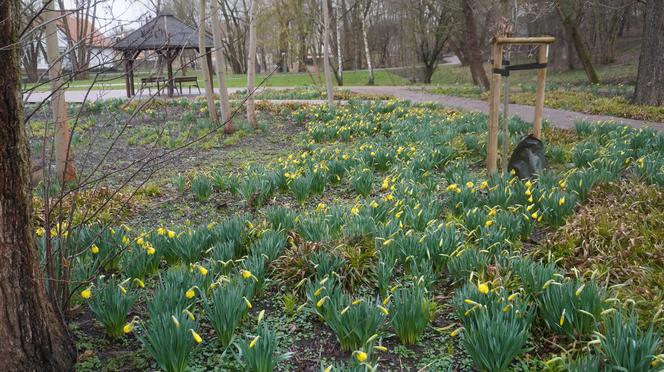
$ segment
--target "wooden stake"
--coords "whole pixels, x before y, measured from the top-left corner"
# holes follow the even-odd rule
[[[535,110],[533,126],[533,132],[534,136],[541,140],[542,138],[542,120],[545,92],[545,84],[547,69],[541,67],[538,71],[536,94]],[[538,46],[538,63],[547,63],[548,57],[548,52],[549,44],[543,44]]]
[[[489,124],[487,146],[487,170],[489,174],[494,174],[497,169],[497,154],[498,148],[497,144],[498,136],[499,107],[500,101],[500,95],[501,75],[497,73],[492,73],[490,92]],[[492,48],[492,67],[495,69],[502,69],[502,52],[503,48],[502,44],[493,43]]]

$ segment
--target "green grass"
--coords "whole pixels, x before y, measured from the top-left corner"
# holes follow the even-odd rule
[[[633,84],[636,78],[638,64],[636,60],[632,62],[626,63],[618,63],[596,66],[600,79],[601,83],[614,83]],[[468,67],[459,65],[440,65],[432,77],[432,84],[443,85],[472,84],[472,78]],[[547,82],[551,83],[566,84],[588,84],[588,80],[583,69],[576,69],[574,70],[549,70],[547,76]],[[514,84],[534,84],[537,80],[537,74],[533,71],[521,71],[510,74],[510,81]],[[485,69],[489,74],[490,64],[485,64]]]
[[[310,73],[275,73],[262,85],[271,87],[290,86],[324,86],[324,74]],[[85,91],[93,84],[93,90],[124,90],[124,75],[117,73],[99,75],[96,84],[92,75],[90,79],[72,81],[66,90],[74,90]],[[408,80],[384,70],[375,70],[375,85],[405,85],[409,84]],[[365,70],[357,70],[344,72],[344,85],[350,86],[367,85],[369,73]],[[246,87],[246,74],[230,74],[226,76],[227,87],[232,88],[241,88]],[[50,91],[50,84],[32,84],[26,84],[26,88],[33,88],[37,91]],[[145,73],[135,73],[135,80],[136,89],[140,88],[140,78],[149,75]],[[198,83],[202,88],[204,83],[199,72],[189,70],[187,76],[198,75]],[[267,78],[269,74],[257,74],[256,81],[257,85]],[[337,85],[336,79],[333,79],[334,85]],[[214,86],[218,86],[216,79]],[[182,85],[185,90],[187,85]]]

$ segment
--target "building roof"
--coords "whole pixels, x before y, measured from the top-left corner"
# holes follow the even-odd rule
[[[115,43],[114,49],[123,50],[153,50],[176,49],[197,49],[199,45],[198,40],[198,30],[187,25],[171,14],[161,14],[150,20],[146,24],[131,32],[125,37]],[[213,41],[209,34],[206,34],[206,47],[213,48]]]

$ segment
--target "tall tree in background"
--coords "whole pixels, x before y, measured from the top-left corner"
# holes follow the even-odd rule
[[[323,31],[323,55],[324,71],[326,84],[327,100],[330,107],[334,107],[334,95],[332,79],[332,74],[330,62],[330,24],[329,5],[328,0],[323,0],[322,2],[324,30]]]
[[[49,65],[49,76],[52,91],[51,104],[55,126],[55,134],[54,138],[57,179],[60,183],[75,181],[75,172],[71,159],[70,144],[70,131],[68,127],[67,107],[65,99],[64,85],[64,81],[62,77],[62,60],[59,52],[56,22],[59,17],[54,8],[54,1],[50,0],[44,0],[46,24],[45,28],[47,49],[47,57]],[[48,171],[45,167],[44,172]]]
[[[223,51],[221,32],[221,28],[222,26],[219,17],[218,0],[211,0],[211,17],[213,38],[214,42],[217,76],[219,83],[219,92],[221,108],[221,120],[225,126],[224,131],[229,134],[234,132],[233,122],[230,119],[230,106],[227,86],[225,80],[225,59]]]
[[[589,81],[594,84],[599,83],[599,77],[593,63],[591,55],[582,37],[581,32],[577,24],[578,21],[573,18],[574,13],[579,19],[580,12],[577,7],[581,4],[575,0],[555,0],[555,7],[563,25],[573,44]]]
[[[219,119],[214,100],[214,86],[210,69],[211,67],[208,63],[208,54],[209,52],[206,45],[206,32],[205,28],[206,20],[206,0],[199,0],[199,21],[198,25],[199,35],[199,57],[202,70],[206,96],[210,118],[213,122],[218,123]]]
[[[465,46],[466,50],[464,54],[467,56],[467,61],[470,68],[472,78],[474,83],[484,90],[489,89],[489,81],[483,66],[482,55],[480,49],[477,32],[475,15],[473,7],[473,0],[462,0],[462,7],[465,24]]]
[[[372,0],[364,0],[362,12],[361,22],[362,36],[369,77],[368,78],[368,85],[374,85],[375,81],[374,77],[374,73],[367,33],[367,27],[368,17],[372,4]]]
[[[337,63],[338,63],[336,76],[338,85],[343,87],[343,65],[342,42],[342,20],[340,15],[343,11],[339,8],[335,8],[335,20],[336,24],[335,31],[336,29],[337,53]]]
[[[402,4],[402,11],[409,17],[408,27],[412,28],[414,35],[416,52],[424,67],[423,83],[431,83],[431,79],[438,65],[439,59],[444,47],[451,35],[452,28],[452,24],[450,16],[449,3],[441,1],[415,0],[411,2],[406,2]]]
[[[249,96],[246,103],[247,109],[247,119],[253,128],[258,128],[256,115],[254,95],[255,85],[256,52],[256,13],[257,11],[256,6],[257,0],[251,0],[251,3],[249,13],[249,46],[247,66],[247,92]]]
[[[28,145],[23,118],[22,98],[20,87],[20,46],[19,41],[21,13],[19,0],[0,0],[0,14],[2,18],[0,25],[0,74],[0,177],[0,259],[0,342],[0,371],[69,371],[75,360],[75,351],[62,320],[56,313],[46,293],[33,236],[32,195],[30,187],[30,170]]]
[[[660,0],[648,0],[646,4],[645,14],[644,35],[641,46],[637,79],[634,98],[635,103],[653,105],[664,105],[664,3]]]

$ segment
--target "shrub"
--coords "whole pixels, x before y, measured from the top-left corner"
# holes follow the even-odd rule
[[[273,229],[278,230],[290,231],[294,229],[295,224],[295,220],[297,213],[290,209],[284,207],[278,206],[271,206],[266,208],[266,214],[267,218],[271,225]]]
[[[531,310],[517,297],[504,297],[500,288],[490,291],[486,288],[486,294],[473,284],[469,283],[454,298],[455,307],[460,316],[464,329],[461,337],[464,347],[480,370],[493,371],[506,371],[513,360],[526,350],[525,344],[529,336],[529,330],[532,319]],[[453,335],[459,332],[454,330]]]
[[[127,293],[125,286],[127,281],[119,284],[115,277],[112,277],[106,281],[101,277],[97,280],[96,288],[88,302],[88,305],[98,321],[103,324],[108,335],[113,338],[118,338],[122,336],[126,318],[132,306],[136,299],[136,295]]]
[[[270,372],[274,370],[280,362],[287,360],[293,355],[290,352],[277,354],[277,338],[276,333],[272,331],[264,324],[260,324],[256,336],[250,341],[244,340],[238,344],[238,350],[245,364],[246,370],[254,372]]]
[[[270,262],[280,256],[286,246],[287,239],[284,234],[273,230],[265,230],[260,236],[251,246],[250,251],[252,255],[265,255]]]
[[[343,351],[349,351],[356,350],[363,346],[370,337],[378,332],[385,321],[385,317],[388,312],[383,308],[361,299],[351,301],[346,295],[340,294],[337,301],[332,300],[331,305],[325,316],[325,322],[332,330],[335,334]]]
[[[649,371],[655,366],[654,362],[656,353],[661,342],[661,335],[654,331],[652,323],[645,331],[639,328],[636,315],[631,315],[628,319],[623,319],[623,315],[617,311],[606,319],[603,337],[600,337],[601,349],[607,360],[607,366],[609,370],[644,371]]]
[[[232,341],[234,333],[243,317],[247,313],[248,307],[244,297],[244,290],[242,282],[232,281],[213,290],[211,297],[202,302],[205,313],[216,333],[219,341],[223,347],[227,347]]]
[[[389,305],[390,313],[390,321],[395,330],[396,334],[404,345],[413,345],[425,329],[429,320],[429,303],[422,288],[416,285],[398,289],[394,294]]]
[[[598,287],[593,279],[585,283],[578,280],[567,280],[562,283],[553,282],[549,284],[538,300],[539,311],[548,327],[556,333],[565,334],[574,339],[578,339],[588,336],[596,329],[602,313],[606,306],[604,302],[604,292]]]
[[[358,194],[365,197],[371,193],[372,188],[373,176],[373,172],[367,168],[361,169],[355,169],[350,177],[350,181],[352,189]]]
[[[183,372],[186,368],[195,343],[199,343],[203,341],[196,332],[197,324],[184,313],[162,313],[151,317],[149,321],[143,326],[144,334],[139,338],[150,355],[156,360],[158,365],[164,370],[168,372]]]
[[[194,194],[195,198],[199,201],[204,201],[208,200],[212,192],[212,184],[210,180],[207,176],[203,175],[198,175],[192,180],[191,189]]]

